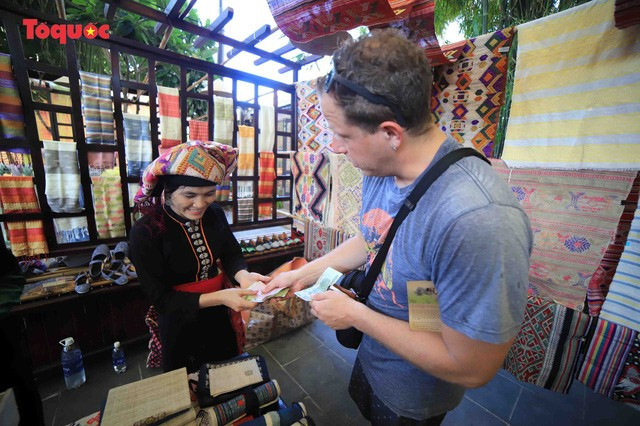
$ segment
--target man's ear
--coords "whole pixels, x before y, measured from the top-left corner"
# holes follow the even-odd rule
[[[402,126],[397,123],[393,121],[385,121],[379,125],[379,131],[383,132],[386,138],[392,143],[396,146],[399,146],[403,137],[405,130]]]

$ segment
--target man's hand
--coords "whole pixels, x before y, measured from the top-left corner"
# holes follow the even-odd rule
[[[335,330],[346,329],[353,326],[354,320],[354,316],[363,308],[367,307],[363,304],[356,301],[340,291],[329,290],[324,292],[313,295],[313,300],[310,304],[311,308],[311,313],[331,328]]]
[[[291,288],[291,290],[288,294],[289,298],[295,292],[299,291],[307,287],[298,276],[295,270],[281,273],[269,279],[271,280],[263,290],[263,293],[267,293],[277,288]]]

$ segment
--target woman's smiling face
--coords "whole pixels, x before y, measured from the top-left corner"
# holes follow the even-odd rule
[[[201,218],[209,205],[215,201],[216,186],[210,186],[201,187],[181,186],[170,195],[170,200],[169,205],[175,213],[189,220],[197,220]]]

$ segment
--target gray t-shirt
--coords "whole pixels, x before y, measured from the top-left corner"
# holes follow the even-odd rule
[[[433,184],[399,228],[377,281],[368,299],[370,307],[388,316],[409,321],[406,281],[428,280],[433,282],[437,290],[442,322],[451,328],[473,339],[494,343],[503,343],[516,335],[522,321],[526,302],[529,259],[533,240],[529,221],[511,190],[489,165],[476,157],[462,159],[452,166]],[[463,397],[465,388],[438,379],[420,370],[365,334],[358,353],[365,374],[375,393],[387,406],[400,415],[417,419],[435,416],[455,408]],[[392,177],[365,177],[363,185],[363,203],[361,213],[361,230],[367,243],[368,261],[370,265],[403,201],[410,193],[419,179],[407,187],[398,188]],[[432,163],[459,146],[453,139],[447,139],[439,149]]]

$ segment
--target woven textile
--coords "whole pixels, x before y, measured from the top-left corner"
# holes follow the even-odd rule
[[[268,0],[269,7],[276,23],[282,32],[291,40],[298,42],[307,42],[319,37],[328,35],[365,25],[373,25],[382,24],[406,17],[416,0],[396,0],[363,2],[356,0],[334,0],[330,2],[315,0]]]
[[[330,146],[333,138],[333,134],[326,119],[319,108],[317,86],[316,80],[300,82],[295,83],[297,99],[298,130],[297,141],[298,151],[306,150],[313,152],[321,152],[325,150],[331,150]]]
[[[141,176],[145,168],[150,164],[153,159],[149,117],[142,115],[123,113],[124,121],[125,152],[127,163],[127,172],[129,176]]]
[[[189,140],[194,140],[207,141],[209,140],[208,131],[208,121],[204,120],[200,120],[190,119],[189,122]]]
[[[613,393],[612,398],[619,401],[627,404],[633,408],[640,410],[640,333],[636,337],[624,363],[623,368]]]
[[[618,382],[628,354],[637,336],[635,331],[598,318],[595,331],[586,354],[584,362],[576,378],[591,389],[610,398],[615,386]]]
[[[255,132],[254,127],[246,126],[238,126],[238,135],[237,144],[239,151],[237,176],[254,176],[255,146],[254,140]]]
[[[631,172],[600,172],[535,169],[509,169],[501,160],[492,160],[493,168],[509,185],[530,219],[534,237],[534,246],[530,264],[530,294],[550,299],[573,309],[582,310],[587,291],[587,286],[614,236],[623,210],[621,204],[628,196],[636,174]]]
[[[216,185],[216,201],[229,201],[231,184],[230,186],[230,180],[223,180],[221,184],[220,185]]]
[[[33,177],[29,176],[6,176],[0,176],[0,203],[2,207],[2,212],[6,214],[13,213],[23,213],[40,212],[40,210],[34,186]]]
[[[328,225],[348,235],[354,236],[359,232],[360,218],[360,212],[362,201],[362,191],[363,175],[361,170],[354,167],[345,155],[339,154],[329,153],[330,162],[330,171],[332,186],[330,198],[330,211],[328,217]]]
[[[95,177],[91,177],[93,201],[97,231],[100,239],[121,237],[125,237],[124,211],[122,193],[121,180],[117,169],[104,171],[101,176]]]
[[[593,169],[616,170],[640,169],[640,150],[637,143],[640,138],[640,123],[638,119],[640,92],[640,52],[637,41],[640,37],[640,27],[636,26],[622,30],[614,28],[613,17],[614,0],[595,0],[574,8],[518,26],[518,50],[511,109],[502,159],[512,167],[546,167],[566,169]]]
[[[589,283],[587,295],[587,299],[589,314],[593,316],[599,316],[601,309],[620,260],[621,255],[624,250],[637,206],[640,190],[640,173],[634,182],[628,198],[625,200],[623,213],[620,218],[614,239],[609,246]]]
[[[558,392],[567,393],[571,385],[575,372],[582,342],[588,331],[591,317],[586,314],[575,311],[549,301],[535,297],[529,296],[523,323],[514,343],[508,352],[505,362],[505,369],[515,376],[518,380],[529,383]]]
[[[461,54],[455,63],[436,68],[434,78],[431,108],[438,126],[448,135],[452,137],[463,146],[472,147],[490,157],[494,156],[493,147],[500,116],[500,111],[504,101],[508,55],[508,51],[512,41],[513,27],[467,40],[460,50]]]
[[[42,220],[29,221],[7,222],[6,225],[8,229],[9,238],[12,253],[17,257],[22,256],[35,256],[48,253],[48,247],[44,233]]]
[[[225,144],[232,145],[234,126],[234,116],[233,99],[231,98],[219,96],[214,96],[214,141]]]
[[[273,151],[275,140],[275,108],[270,105],[260,105],[259,126],[259,141],[258,139],[259,152],[269,152]]]
[[[253,198],[243,198],[238,200],[238,222],[247,222],[253,220]]]
[[[47,201],[52,211],[57,212],[67,212],[71,213],[83,211],[83,207],[80,205],[81,189],[81,185],[76,146],[76,142],[43,141],[44,149],[45,173],[45,192],[47,197]]]
[[[321,224],[325,223],[329,201],[329,186],[330,176],[329,157],[326,153],[298,152],[292,155],[292,171],[294,191],[293,208],[294,214],[302,218],[309,219]]]
[[[87,225],[87,219],[84,217],[71,217],[67,218],[54,218],[54,227],[56,235],[56,240],[58,244],[62,244],[89,241],[89,233]]]
[[[631,226],[626,245],[622,254],[608,293],[603,305],[600,317],[640,332],[640,210],[636,210],[634,219]]]
[[[311,261],[323,256],[328,253],[350,237],[344,233],[332,228],[318,224],[310,220],[304,220],[304,258],[309,261]]]
[[[116,157],[114,152],[88,152],[87,155],[88,164],[90,169],[99,170],[114,168],[116,165]]]
[[[111,98],[111,80],[109,76],[96,74],[80,71],[81,87],[81,102],[85,128],[85,135],[86,143],[109,144],[115,144],[114,131],[114,123],[113,106]]]
[[[259,171],[258,194],[259,198],[272,198],[276,179],[275,166],[275,154],[272,152],[260,152],[259,157]],[[259,203],[259,215],[263,215],[271,217],[272,213],[272,205],[270,201],[269,203]]]
[[[25,139],[23,110],[17,86],[11,65],[11,60],[9,55],[0,53],[0,138],[9,139]]]
[[[182,143],[182,127],[179,94],[179,89],[158,86],[158,106],[159,110],[161,147],[166,149]]]

